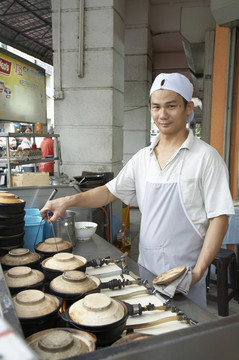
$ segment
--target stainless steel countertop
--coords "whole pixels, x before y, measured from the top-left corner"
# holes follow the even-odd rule
[[[77,241],[76,245],[74,248],[73,252],[84,257],[88,260],[99,258],[104,258],[109,256],[113,259],[119,259],[123,253],[117,248],[100,237],[96,233],[91,240],[81,241]],[[179,294],[172,300],[172,303],[182,310],[189,317],[201,323],[207,322],[212,320],[216,318],[214,315],[208,312],[204,309],[200,307],[196,304],[183,295]],[[133,260],[129,257],[127,264],[129,269],[134,273],[144,279],[152,283],[152,281],[156,276],[150,272],[146,269],[139,265]]]

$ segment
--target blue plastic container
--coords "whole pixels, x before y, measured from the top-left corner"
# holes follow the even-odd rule
[[[38,243],[42,241],[43,241],[43,229],[45,221],[43,220],[41,216],[33,215],[34,216],[27,215],[26,214],[24,218],[25,222],[25,226],[24,231],[25,229],[24,240],[24,248],[26,248],[33,252],[35,251],[34,246]]]
[[[40,211],[38,208],[30,208],[32,209],[25,208],[25,216],[41,216]]]

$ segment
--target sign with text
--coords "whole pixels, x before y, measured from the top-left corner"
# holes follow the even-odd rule
[[[8,52],[6,50],[0,49],[0,120],[5,120],[29,123],[36,123],[38,122],[46,124],[46,100],[45,77],[45,70],[31,63],[26,60]]]

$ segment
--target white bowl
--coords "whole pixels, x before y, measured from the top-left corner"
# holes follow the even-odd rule
[[[80,240],[87,240],[91,239],[91,238],[96,231],[98,224],[93,222],[75,222],[75,234],[77,239]]]

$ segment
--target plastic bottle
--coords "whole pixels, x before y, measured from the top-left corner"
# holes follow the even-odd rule
[[[124,236],[124,229],[121,227],[118,231],[116,237],[116,244],[117,248],[121,249],[122,247]]]
[[[125,241],[124,250],[124,251],[126,250],[130,250],[131,248],[131,235],[129,229],[126,229]]]

